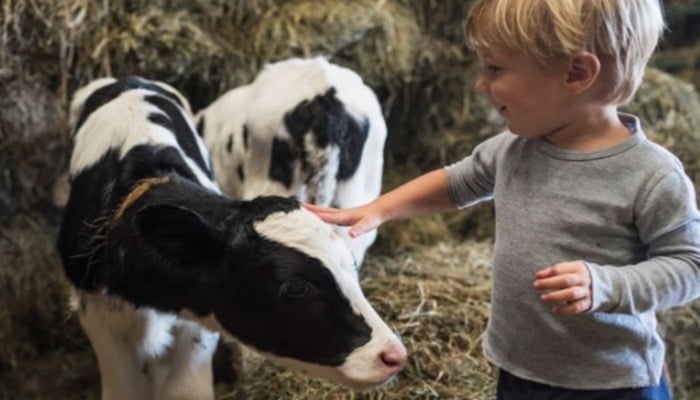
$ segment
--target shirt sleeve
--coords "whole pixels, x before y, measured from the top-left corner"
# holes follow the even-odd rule
[[[498,155],[503,149],[510,134],[505,132],[486,140],[475,147],[471,155],[445,168],[448,180],[448,193],[454,206],[461,209],[492,198],[495,182]]]
[[[628,313],[632,314],[664,309],[684,304],[700,296],[700,218],[698,213],[693,185],[682,169],[675,169],[658,173],[647,185],[634,206],[636,227],[642,242],[647,249],[648,259],[636,264],[621,266],[600,265],[587,263],[592,279],[592,304],[591,312],[596,311]]]

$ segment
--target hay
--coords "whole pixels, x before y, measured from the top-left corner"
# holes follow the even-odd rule
[[[398,3],[369,1],[339,2],[331,0],[288,1],[272,9],[264,15],[250,33],[252,41],[251,51],[262,62],[287,58],[293,56],[313,56],[319,54],[325,55],[333,61],[363,72],[362,77],[371,84],[407,81],[413,69],[416,45],[420,40],[420,32],[409,11]]]
[[[54,248],[55,232],[43,219],[35,216],[20,216],[0,227],[0,305],[0,341],[3,345],[0,350],[0,399],[20,399],[33,393],[46,398],[55,397],[53,393],[67,393],[56,398],[72,398],[68,393],[79,393],[81,385],[75,381],[99,381],[93,368],[88,370],[92,356],[86,339],[67,309],[67,286],[57,253]]]
[[[16,81],[0,86],[0,223],[19,212],[41,211],[45,216],[56,215],[51,205],[51,186],[56,176],[56,166],[64,163],[66,159],[65,150],[67,143],[66,137],[60,133],[65,122],[65,116],[54,93],[39,84]]]
[[[684,307],[679,307],[659,313],[659,329],[667,346],[666,357],[666,362],[671,381],[671,386],[675,400],[691,400],[700,399],[700,301],[696,301]]]
[[[697,153],[700,148],[700,97],[696,89],[692,84],[655,69],[649,67],[645,74],[643,82],[633,102],[624,108],[638,115],[642,121],[642,127],[649,138],[653,141],[667,148],[681,159],[688,174],[697,186],[700,182],[700,158]]]

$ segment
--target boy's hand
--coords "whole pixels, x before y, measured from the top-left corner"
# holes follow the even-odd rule
[[[591,288],[591,276],[589,270],[582,261],[570,261],[556,264],[552,266],[537,271],[535,275],[534,287],[541,292],[541,299],[543,302],[553,304],[552,310],[555,314],[568,315],[572,315],[582,313],[587,311],[592,307]]]
[[[340,209],[326,207],[305,203],[302,206],[315,214],[326,222],[338,225],[347,226],[352,226],[348,232],[349,236],[354,238],[373,229],[376,229],[382,222],[380,218],[376,216],[368,205],[354,208]]]

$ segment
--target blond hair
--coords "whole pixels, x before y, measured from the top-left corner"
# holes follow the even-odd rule
[[[606,99],[617,104],[624,104],[630,100],[641,83],[646,65],[659,40],[664,28],[663,16],[659,0],[475,0],[465,21],[465,37],[469,46],[474,48],[498,45],[524,52],[545,67],[555,60],[565,59],[581,51],[587,51],[596,55],[601,63],[601,77],[606,80]]]

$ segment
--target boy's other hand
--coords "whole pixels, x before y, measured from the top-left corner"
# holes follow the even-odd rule
[[[556,314],[567,315],[573,315],[582,313],[590,310],[592,303],[591,276],[589,270],[582,261],[572,261],[570,262],[563,262],[537,271],[535,275],[534,287],[541,292],[541,300],[546,303],[553,305],[552,311]]]
[[[338,225],[346,226],[350,226],[348,233],[350,237],[354,238],[373,229],[376,229],[381,223],[380,218],[375,215],[368,206],[363,206],[343,209],[339,209],[303,203],[302,206],[315,214],[326,222]]]

